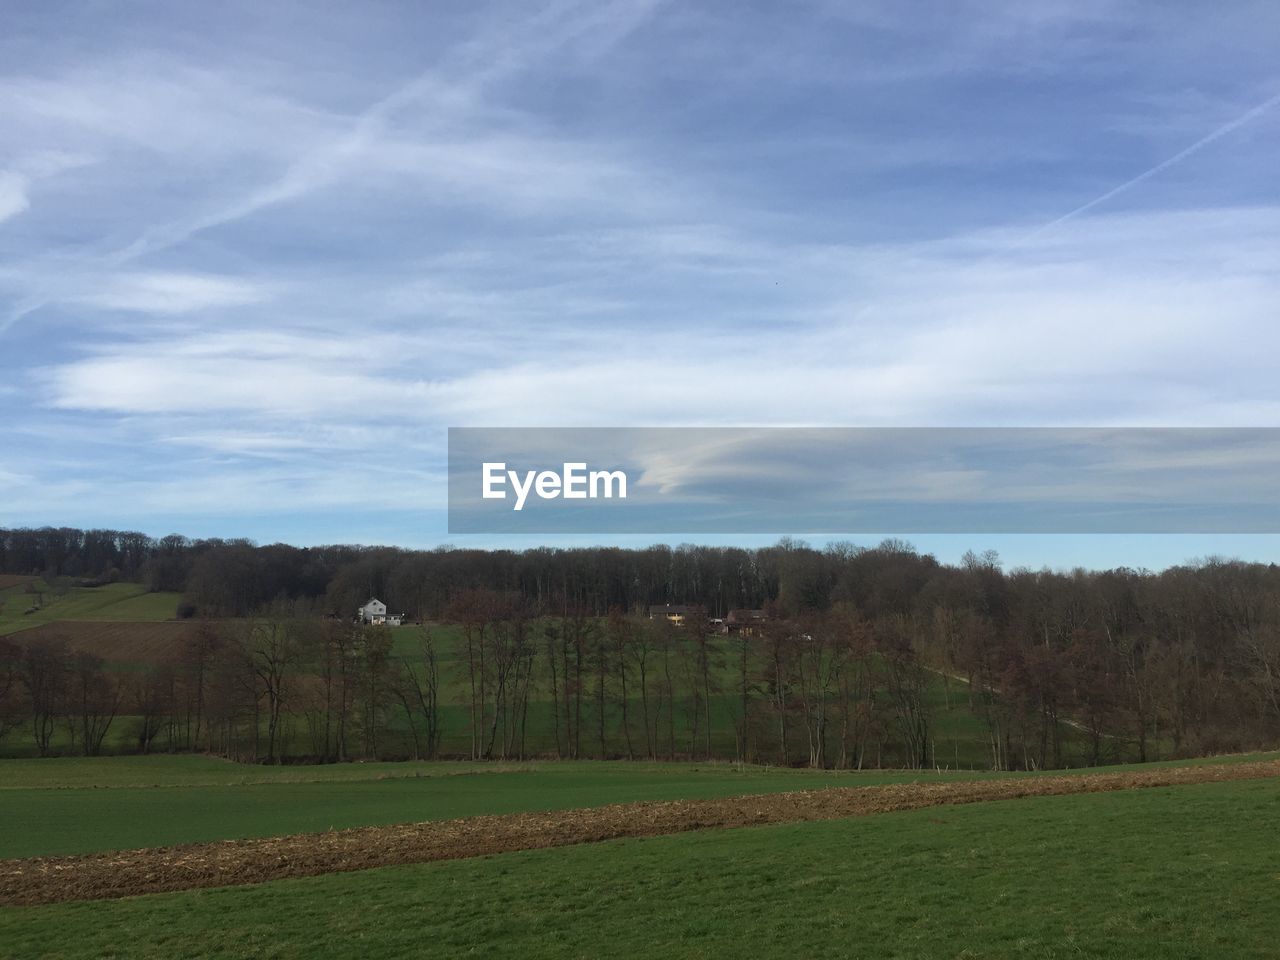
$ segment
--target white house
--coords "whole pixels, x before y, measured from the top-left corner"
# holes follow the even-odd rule
[[[372,598],[357,610],[356,619],[361,623],[377,625],[400,626],[403,620],[403,614],[388,614],[386,605],[376,598]]]

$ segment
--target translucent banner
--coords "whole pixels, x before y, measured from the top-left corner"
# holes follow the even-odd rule
[[[449,528],[451,533],[795,533],[1280,533],[1280,428],[452,428],[449,432]]]

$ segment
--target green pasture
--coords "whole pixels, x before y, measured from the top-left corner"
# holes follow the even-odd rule
[[[1280,877],[1280,782],[1257,781],[1007,801],[826,822],[694,833],[131,899],[0,910],[0,940],[9,956],[72,960],[91,957],[192,958],[460,957],[567,958],[610,956],[681,958],[744,956],[760,958],[1089,958],[1174,960],[1272,957],[1280,940],[1280,914],[1274,908]]]
[[[178,593],[150,593],[142,585],[130,583],[116,583],[93,587],[67,586],[62,594],[41,582],[38,594],[28,585],[15,586],[0,592],[0,635],[11,634],[32,626],[66,620],[133,621],[156,621],[174,618],[180,598]]]
[[[791,790],[978,777],[1035,775],[891,770],[839,772],[716,763],[677,763],[562,761],[499,764],[482,762],[364,763],[268,767],[197,756],[62,758],[0,761],[0,858],[75,853],[294,833],[485,814],[595,806],[626,801],[707,798]],[[1198,762],[1215,763],[1266,758],[1275,754],[1238,756]],[[1151,768],[1151,764],[1107,770]]]
[[[201,757],[119,758],[0,761],[0,843],[0,858],[90,852],[201,841],[264,836],[499,813],[595,806],[626,801],[706,798],[801,789],[933,779],[940,775],[901,771],[843,773],[715,764],[664,764],[613,762],[340,764],[270,768],[226,763]]]

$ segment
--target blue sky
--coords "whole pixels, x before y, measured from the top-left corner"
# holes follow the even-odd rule
[[[445,428],[465,425],[1270,426],[1279,423],[1280,201],[1274,167],[1280,142],[1280,9],[1273,4],[1080,3],[273,4],[11,4],[0,37],[0,524],[77,524],[304,542],[474,543],[445,535]],[[948,559],[966,546],[995,546],[1018,563],[1158,566],[1205,553],[1275,556],[1275,538],[912,538]]]

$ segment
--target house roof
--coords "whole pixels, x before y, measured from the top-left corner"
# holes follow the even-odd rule
[[[668,605],[650,605],[648,609],[650,616],[658,614],[675,615],[686,615],[689,611],[689,607],[684,605]]]
[[[751,622],[761,622],[767,619],[763,610],[759,609],[738,609],[729,611],[725,621],[726,623],[737,624]]]

